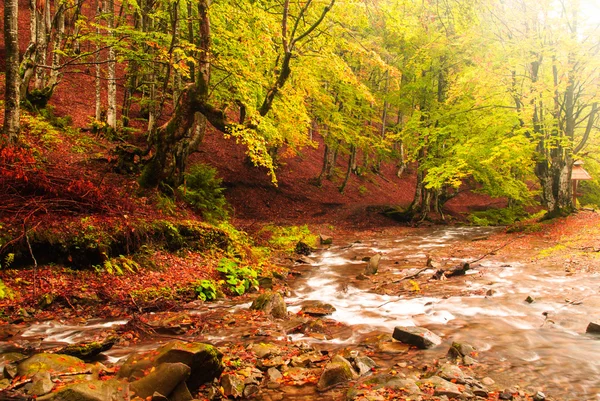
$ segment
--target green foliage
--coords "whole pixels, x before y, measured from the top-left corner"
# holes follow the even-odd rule
[[[14,294],[12,290],[6,286],[2,280],[0,278],[0,300],[7,298],[12,299],[14,298]]]
[[[140,270],[141,268],[139,264],[130,258],[121,255],[118,257],[105,260],[101,266],[97,265],[92,266],[98,272],[105,272],[111,275],[116,275],[120,276],[126,273],[134,273]]]
[[[578,204],[594,208],[600,208],[600,163],[591,159],[584,165],[585,170],[589,172],[592,177],[592,180],[579,182],[577,192],[582,194],[578,199]]]
[[[163,213],[168,216],[173,216],[176,214],[177,208],[175,201],[171,198],[158,192],[156,204],[158,209]]]
[[[469,217],[470,222],[474,225],[483,226],[509,225],[515,222],[529,217],[528,213],[521,207],[507,207],[509,208],[497,209],[490,209],[483,211],[473,212]]]
[[[313,247],[317,246],[318,242],[318,236],[310,232],[310,231],[307,225],[299,226],[285,226],[267,225],[259,233],[266,234],[270,237],[268,241],[270,246],[276,249],[288,252],[293,252],[297,243],[301,241],[307,244],[308,246]]]
[[[217,175],[217,170],[209,165],[203,164],[197,164],[191,167],[190,172],[185,175],[185,185],[178,189],[179,193],[185,201],[201,211],[205,219],[212,221],[226,220],[228,216],[227,207],[227,202],[223,194],[224,189],[221,185],[222,181]]]
[[[217,298],[217,288],[215,282],[211,280],[201,280],[195,284],[195,291],[199,299],[203,301],[208,301],[213,300]]]
[[[225,282],[230,291],[238,295],[242,295],[252,287],[257,288],[259,284],[257,279],[258,275],[257,271],[248,266],[240,266],[237,261],[227,258],[222,258],[219,262],[218,266],[216,270],[224,274],[226,278]]]

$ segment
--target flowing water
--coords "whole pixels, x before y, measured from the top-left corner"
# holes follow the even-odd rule
[[[513,255],[515,260],[505,259],[497,262],[493,256],[475,264],[467,276],[453,278],[435,283],[438,296],[409,297],[385,296],[365,292],[354,285],[363,285],[354,279],[364,268],[363,256],[382,253],[380,271],[388,269],[402,277],[419,269],[406,270],[405,264],[422,268],[428,254],[435,255],[436,249],[481,236],[486,230],[470,228],[440,228],[416,232],[402,238],[380,237],[347,246],[336,246],[321,252],[315,260],[315,267],[297,283],[291,303],[298,305],[289,309],[296,311],[303,300],[318,300],[332,304],[338,310],[330,317],[353,326],[355,335],[345,341],[356,344],[363,335],[379,330],[390,333],[396,325],[426,327],[443,337],[445,344],[423,353],[425,357],[443,357],[452,341],[471,343],[479,350],[477,359],[488,367],[488,374],[500,383],[519,384],[521,388],[542,389],[557,399],[572,400],[600,400],[600,338],[585,333],[588,323],[600,316],[600,274],[568,274],[565,267],[523,262],[527,255]],[[529,296],[536,300],[531,304],[524,301]],[[446,297],[440,294],[460,294]],[[433,270],[422,274],[432,275]]]
[[[479,350],[477,358],[485,372],[499,384],[509,386],[517,384],[524,389],[542,390],[556,399],[567,400],[600,400],[600,338],[585,333],[587,324],[600,316],[600,275],[584,273],[570,275],[563,267],[528,262],[527,255],[511,254],[502,258],[491,256],[476,263],[466,276],[456,277],[435,283],[433,295],[424,296],[414,293],[409,296],[380,295],[367,291],[374,283],[355,279],[364,269],[363,257],[381,253],[380,273],[399,278],[423,268],[427,255],[435,255],[437,249],[459,243],[469,244],[472,239],[490,233],[486,228],[445,228],[417,229],[399,238],[392,238],[383,234],[361,242],[336,239],[336,245],[313,255],[314,265],[302,267],[302,276],[291,283],[292,296],[286,299],[290,312],[297,312],[307,300],[323,301],[337,308],[330,318],[351,326],[350,334],[327,341],[344,346],[355,346],[374,333],[392,333],[394,326],[424,326],[443,337],[444,345],[418,353],[425,360],[443,357],[452,341],[467,342]],[[45,323],[31,327],[22,337],[45,337],[45,341],[74,342],[88,330],[94,331],[124,322],[97,321],[83,326],[69,326]],[[123,356],[123,350],[110,351],[113,358]],[[532,303],[524,302],[528,295],[536,300]],[[423,276],[431,275],[434,270],[422,272]],[[450,265],[465,261],[449,260]]]

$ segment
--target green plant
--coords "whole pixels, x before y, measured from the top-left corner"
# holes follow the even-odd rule
[[[195,291],[198,297],[203,301],[212,300],[216,299],[217,295],[217,289],[216,285],[214,281],[208,280],[200,280],[195,287]]]
[[[299,226],[289,226],[285,227],[272,225],[266,225],[260,232],[270,234],[269,244],[274,248],[288,252],[293,252],[297,243],[301,241],[307,244],[308,246],[313,247],[318,243],[318,236],[310,232],[310,231],[307,225]]]
[[[521,207],[508,207],[510,208],[496,209],[490,209],[483,211],[473,212],[469,217],[470,222],[474,225],[482,226],[499,225],[511,225],[517,221],[529,218],[528,213]]]
[[[105,260],[102,266],[96,265],[93,266],[96,271],[99,272],[105,271],[107,273],[113,275],[122,275],[126,272],[133,273],[140,270],[140,265],[133,260],[122,255],[119,255],[119,257]]]
[[[253,287],[257,288],[259,284],[257,279],[258,275],[257,271],[247,266],[240,266],[235,260],[227,258],[222,258],[219,262],[218,266],[216,270],[222,273],[227,277],[225,282],[230,290],[237,295],[243,295],[249,288]]]
[[[172,216],[176,214],[176,205],[173,199],[167,196],[163,195],[159,193],[157,196],[157,202],[156,200],[157,208],[162,212],[167,215]]]
[[[1,279],[0,280],[0,299],[4,299],[6,298],[13,299],[14,297],[14,295],[11,289],[7,287]]]
[[[362,186],[359,186],[358,190],[359,194],[364,196],[368,191],[368,190],[365,186],[361,185]]]
[[[217,175],[217,170],[214,168],[205,164],[195,164],[185,176],[185,184],[177,190],[186,202],[201,211],[205,219],[213,221],[226,220],[228,216],[227,207],[227,202],[223,194],[222,180]]]

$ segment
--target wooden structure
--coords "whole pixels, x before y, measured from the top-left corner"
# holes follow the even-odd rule
[[[572,169],[572,173],[571,177],[573,188],[573,206],[576,207],[577,190],[578,182],[582,180],[591,180],[592,178],[590,174],[585,170],[584,170],[582,166],[584,161],[579,160],[575,161]]]

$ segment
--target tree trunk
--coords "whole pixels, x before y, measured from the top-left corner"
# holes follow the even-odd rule
[[[116,69],[116,54],[113,46],[108,48],[108,58],[107,69],[108,73],[107,92],[107,124],[110,129],[116,130],[117,126],[117,102],[116,98],[117,94]],[[108,14],[108,21],[107,25],[109,30],[113,30],[115,23],[115,17],[114,0],[107,0],[107,5],[106,10]],[[109,34],[114,35],[111,31]]]
[[[4,7],[4,34],[6,53],[6,72],[5,95],[5,110],[3,131],[5,136],[9,143],[16,143],[20,129],[20,92],[19,59],[18,36],[18,0],[6,0]]]
[[[344,180],[342,184],[339,188],[339,192],[343,194],[344,192],[350,176],[352,172],[353,165],[355,165],[356,155],[356,146],[354,145],[350,145],[350,152],[349,157],[348,164]]]

